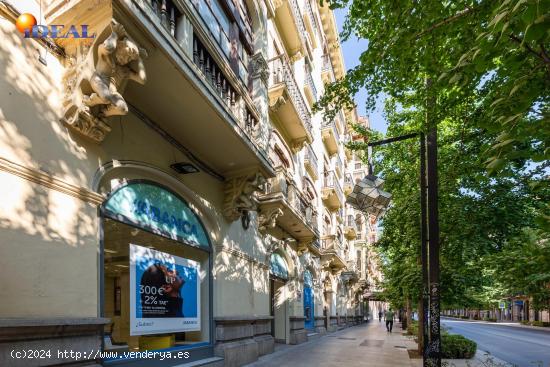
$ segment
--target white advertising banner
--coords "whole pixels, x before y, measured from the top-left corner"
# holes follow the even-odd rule
[[[200,264],[196,261],[176,256],[134,244],[130,244],[130,336],[177,332],[200,331]]]

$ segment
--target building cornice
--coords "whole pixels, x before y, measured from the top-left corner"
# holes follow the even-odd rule
[[[32,168],[28,168],[4,158],[0,158],[0,171],[4,171],[52,190],[57,191],[76,198],[94,205],[100,205],[104,200],[103,196],[86,188],[71,184],[37,169]]]

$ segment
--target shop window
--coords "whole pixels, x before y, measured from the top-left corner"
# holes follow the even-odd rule
[[[101,215],[103,234],[103,315],[113,321],[105,330],[105,351],[136,351],[170,349],[185,349],[211,345],[210,252],[210,243],[204,227],[198,217],[184,201],[170,191],[152,183],[140,181],[128,184],[114,192],[102,206]]]

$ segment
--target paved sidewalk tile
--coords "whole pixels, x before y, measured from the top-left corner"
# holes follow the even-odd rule
[[[402,366],[409,367],[414,366],[408,356],[407,348],[411,346],[409,339],[403,336],[399,324],[395,325],[392,333],[388,333],[383,322],[371,321],[370,323],[345,329],[334,333],[327,334],[322,337],[300,345],[290,347],[260,358],[257,362],[247,365],[249,367],[309,367],[345,367],[349,366],[396,367]]]

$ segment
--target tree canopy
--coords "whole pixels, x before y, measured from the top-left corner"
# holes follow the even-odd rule
[[[344,78],[329,85],[316,107],[330,120],[339,108],[355,108],[354,96],[361,88],[367,91],[367,109],[374,109],[376,99],[386,95],[385,117],[388,123],[387,136],[396,136],[426,130],[430,122],[437,125],[439,136],[439,214],[441,234],[441,275],[442,303],[448,307],[488,306],[501,297],[523,293],[543,301],[548,295],[546,286],[550,280],[550,269],[542,263],[548,260],[543,253],[548,245],[550,224],[550,194],[547,175],[550,155],[550,125],[548,104],[550,97],[550,2],[533,0],[475,1],[331,0],[330,7],[348,7],[349,12],[341,35],[343,40],[353,36],[368,40],[368,47],[361,55],[359,65],[348,71]],[[420,291],[420,255],[419,154],[418,141],[405,141],[376,149],[376,172],[386,180],[386,190],[393,194],[392,205],[383,219],[383,233],[378,244],[385,276],[385,294],[395,305],[402,305],[407,296],[416,301]],[[513,280],[500,276],[507,266],[516,269],[522,267],[522,280]],[[355,126],[356,130],[372,138],[373,133]],[[367,149],[363,143],[349,146],[354,149]]]

